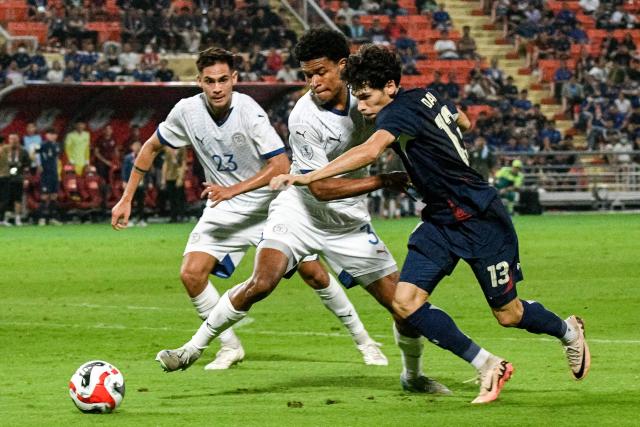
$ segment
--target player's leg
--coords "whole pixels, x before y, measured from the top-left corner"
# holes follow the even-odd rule
[[[273,246],[280,246],[278,242],[271,246],[269,241],[262,241],[266,246],[258,248],[255,261],[254,271],[250,279],[225,292],[192,338],[180,348],[173,350],[161,350],[156,357],[165,371],[184,370],[196,361],[210,342],[234,324],[244,318],[252,305],[267,297],[275,288],[285,273],[291,266],[290,260],[292,257],[286,253],[286,248],[282,247],[283,250],[274,249]]]
[[[333,275],[329,274],[318,260],[311,260],[307,261],[303,260],[298,267],[298,272],[307,285],[314,289],[324,305],[330,311],[339,319],[351,335],[358,349],[362,354],[366,365],[381,365],[386,366],[389,362],[379,348],[376,342],[370,337],[353,305],[347,296],[344,290]]]
[[[456,258],[449,257],[449,265],[441,266],[431,258],[438,255],[437,245],[430,245],[431,252],[427,255],[411,244],[396,291],[393,304],[395,312],[430,341],[442,348],[448,350],[469,363],[478,371],[480,382],[480,393],[472,403],[487,403],[496,399],[513,372],[513,366],[505,360],[493,355],[479,346],[460,330],[451,317],[444,311],[428,302],[428,298],[442,278],[451,273],[457,262]],[[421,233],[431,238],[427,233],[435,232],[428,223],[423,223],[415,233]],[[421,244],[421,239],[412,237],[413,243]]]
[[[41,190],[40,201],[38,212],[38,225],[42,226],[46,225],[50,218],[50,196],[47,188],[43,186]]]
[[[180,274],[182,282],[200,318],[206,320],[210,312],[220,299],[220,295],[209,279],[209,275],[219,263],[217,258],[206,252],[193,251],[187,252],[184,256]],[[243,360],[245,353],[240,341],[231,327],[219,335],[221,346],[220,350],[216,353],[216,357],[212,362],[205,366],[205,370],[213,370],[226,369]]]
[[[443,394],[448,395],[452,392],[444,385],[425,375],[422,369],[423,340],[421,334],[394,311],[393,303],[396,291],[399,275],[397,271],[371,282],[365,289],[384,307],[391,313],[394,320],[393,329],[394,339],[401,352],[403,369],[400,378],[402,387],[405,391],[423,393]]]
[[[490,227],[483,233],[496,242],[492,246],[496,249],[494,254],[475,259],[469,262],[497,321],[502,326],[523,329],[535,334],[544,334],[558,338],[563,345],[573,377],[578,381],[586,376],[590,367],[590,352],[584,336],[584,325],[582,319],[572,316],[564,320],[538,302],[522,300],[517,297],[516,283],[523,279],[519,261],[518,239],[506,209],[499,202],[492,205],[490,214],[486,215],[482,227]]]
[[[364,223],[350,232],[326,236],[326,246],[323,250],[328,263],[336,272],[340,272],[338,278],[344,286],[348,288],[359,285],[363,287],[383,306],[393,314],[393,301],[398,279],[397,264],[383,242],[377,235],[370,223]],[[409,391],[432,392],[445,392],[446,388],[424,376],[421,367],[422,345],[420,335],[404,322],[404,320],[394,315],[397,325],[398,334],[393,334],[402,353],[403,369],[401,379],[402,387]]]

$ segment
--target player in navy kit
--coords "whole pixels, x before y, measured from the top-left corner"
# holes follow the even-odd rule
[[[514,370],[510,363],[481,349],[460,331],[448,315],[428,302],[429,296],[444,276],[451,274],[460,257],[470,265],[498,322],[503,326],[521,328],[533,333],[544,333],[558,338],[562,341],[573,376],[578,380],[584,378],[589,370],[590,358],[582,320],[573,315],[564,321],[535,301],[525,301],[517,298],[516,283],[522,279],[519,262],[518,239],[508,213],[493,188],[469,165],[468,155],[462,144],[462,131],[468,130],[471,125],[466,115],[431,89],[404,90],[400,88],[401,66],[394,53],[383,47],[369,45],[350,57],[344,72],[344,77],[359,101],[358,108],[365,117],[375,121],[377,131],[363,144],[353,148],[322,168],[304,175],[282,175],[271,180],[271,188],[281,188],[292,184],[302,185],[350,171],[372,163],[390,146],[399,154],[416,188],[426,205],[422,213],[423,221],[409,237],[408,251],[394,299],[394,310],[431,341],[471,363],[479,371],[480,393],[472,403],[485,403],[495,400]]]
[[[49,224],[60,225],[57,195],[59,188],[59,171],[58,163],[61,152],[61,149],[57,140],[58,134],[54,129],[48,129],[45,133],[45,140],[38,150],[39,162],[39,166],[41,170],[41,197],[39,225],[44,225],[48,222]]]

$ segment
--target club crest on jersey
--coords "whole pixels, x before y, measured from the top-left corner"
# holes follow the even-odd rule
[[[194,233],[196,232],[192,233],[191,232],[190,239],[190,243],[195,244],[193,243],[197,243],[200,239],[201,238],[200,233]]]
[[[278,234],[284,234],[288,232],[288,228],[283,224],[278,224],[273,227],[273,231]]]
[[[238,133],[234,133],[232,136],[232,142],[237,145],[242,144],[244,144],[246,140],[245,135],[239,132]]]
[[[303,144],[300,149],[302,157],[307,158],[305,159],[311,160],[313,157],[313,151],[312,147],[308,144]]]

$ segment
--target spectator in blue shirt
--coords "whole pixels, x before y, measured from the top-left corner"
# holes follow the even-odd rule
[[[438,10],[432,14],[432,27],[440,30],[444,30],[444,29],[448,30],[452,25],[451,17],[445,10],[445,4],[440,4]]]
[[[527,99],[528,95],[528,90],[523,88],[520,92],[520,97],[513,102],[513,107],[516,108],[526,111],[529,111],[532,107],[532,102]]]
[[[555,120],[549,120],[539,134],[539,140],[543,140],[546,138],[548,138],[552,146],[559,144],[562,139],[562,135],[555,127]]]
[[[565,60],[562,60],[559,68],[555,72],[553,78],[554,83],[552,87],[553,89],[553,94],[557,101],[561,101],[560,100],[562,85],[570,79],[572,75],[572,73],[568,68]]]

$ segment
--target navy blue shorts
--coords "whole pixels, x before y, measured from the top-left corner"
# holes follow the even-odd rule
[[[56,175],[41,174],[41,189],[42,193],[51,194],[58,193],[59,187],[59,179]]]
[[[490,306],[496,308],[503,306],[517,297],[516,283],[523,279],[519,261],[518,239],[510,217],[500,199],[496,197],[487,210],[480,215],[455,224],[443,225],[425,221],[411,234],[408,245],[409,251],[401,272],[400,281],[411,283],[432,294],[438,283],[446,276],[451,274],[460,258],[464,259],[471,267]]]

